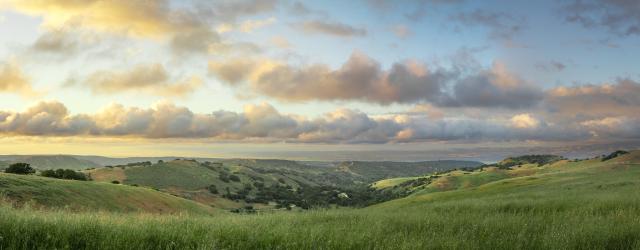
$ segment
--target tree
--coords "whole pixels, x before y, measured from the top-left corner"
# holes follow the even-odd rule
[[[54,170],[45,170],[40,173],[41,176],[46,177],[62,179],[76,180],[80,180],[85,181],[89,179],[87,177],[84,173],[75,171],[70,169],[58,169]]]
[[[25,163],[13,163],[15,164],[11,164],[6,170],[5,168],[5,173],[19,174],[26,175],[35,173],[35,169],[31,168],[29,164]]]

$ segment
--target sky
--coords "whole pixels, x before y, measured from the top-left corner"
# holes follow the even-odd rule
[[[165,155],[233,157],[288,157],[284,152],[391,152],[447,152],[450,158],[458,156],[456,150],[475,155],[479,152],[511,152],[515,149],[584,149],[605,151],[618,147],[640,147],[640,2],[634,0],[500,1],[429,0],[397,1],[375,0],[349,1],[225,0],[215,1],[193,0],[0,0],[0,154],[88,154],[114,156],[158,156]]]

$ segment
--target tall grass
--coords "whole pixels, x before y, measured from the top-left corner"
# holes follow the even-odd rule
[[[352,209],[315,211],[299,213],[281,213],[258,215],[223,215],[213,216],[167,215],[163,216],[133,214],[48,212],[25,209],[21,210],[4,207],[0,208],[0,248],[5,249],[410,249],[433,248],[482,249],[640,249],[640,204],[636,201],[622,201],[618,197],[590,196],[591,199],[544,200],[524,199],[515,201],[501,200],[465,200],[391,208],[385,207],[356,210]]]

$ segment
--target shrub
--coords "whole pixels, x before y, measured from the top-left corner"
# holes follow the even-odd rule
[[[210,193],[214,194],[218,194],[220,192],[217,189],[216,185],[212,185],[214,184],[210,185],[207,188]]]
[[[26,175],[35,173],[35,169],[31,168],[29,164],[25,163],[13,163],[15,164],[11,164],[6,170],[5,168],[5,173],[19,174]]]
[[[240,178],[238,176],[234,175],[229,175],[229,180],[236,182],[240,182]]]

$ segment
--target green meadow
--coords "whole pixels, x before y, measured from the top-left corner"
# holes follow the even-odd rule
[[[463,173],[456,171],[441,176],[425,187],[419,187],[407,197],[359,209],[347,208],[249,214],[233,214],[224,212],[156,214],[151,213],[72,211],[65,209],[47,209],[28,207],[16,208],[6,205],[0,207],[0,249],[443,249],[640,249],[640,153],[633,152],[607,161],[596,159],[571,162],[565,160],[542,166],[525,165],[503,170],[489,168]]]

